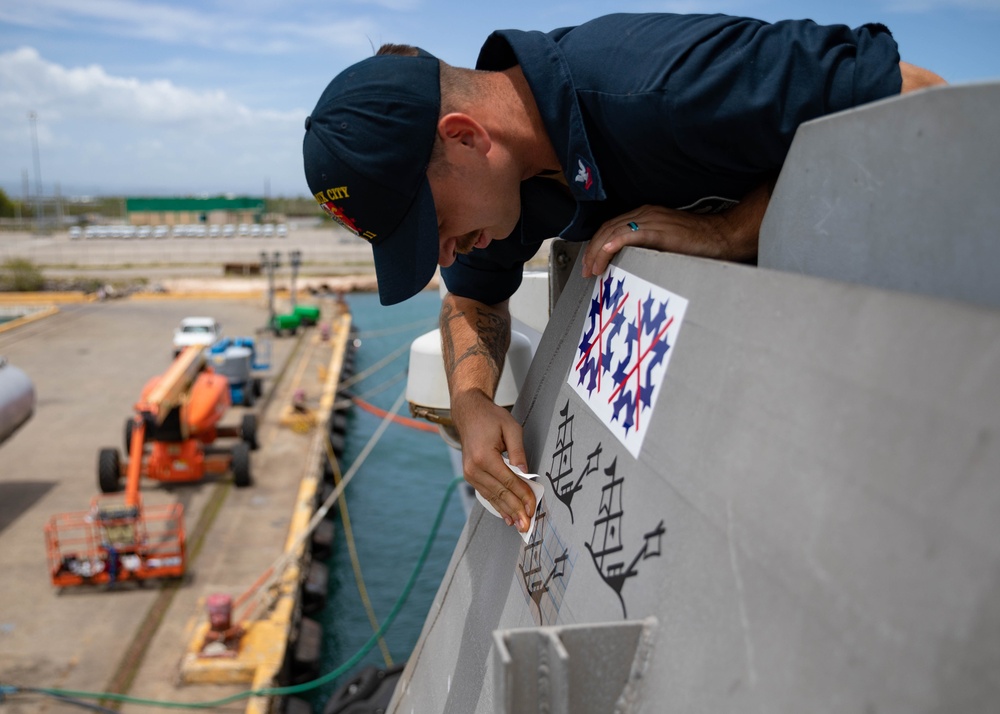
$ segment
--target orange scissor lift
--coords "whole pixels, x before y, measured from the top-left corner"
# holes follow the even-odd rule
[[[205,472],[233,469],[237,486],[250,485],[249,449],[256,445],[256,423],[252,415],[245,415],[241,430],[219,428],[217,422],[230,406],[227,380],[207,366],[203,346],[191,346],[180,353],[167,372],[149,381],[125,430],[130,452],[128,462],[122,465],[116,449],[101,449],[98,462],[98,480],[103,494],[95,497],[89,510],[54,515],[45,528],[49,570],[53,584],[58,587],[182,576],[186,562],[182,503],[143,505],[138,489],[143,476],[169,481],[191,481],[201,479]],[[231,449],[205,454],[206,447],[219,436],[241,436],[243,440]],[[122,472],[125,478],[124,492],[119,493]],[[161,433],[170,433],[170,438],[156,439]]]

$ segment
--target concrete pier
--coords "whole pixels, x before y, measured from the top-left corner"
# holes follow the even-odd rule
[[[247,689],[273,686],[295,618],[302,549],[300,533],[308,523],[324,458],[322,422],[332,403],[350,323],[333,298],[302,297],[320,306],[326,340],[317,327],[281,339],[258,331],[267,321],[267,302],[263,292],[230,295],[176,293],[166,298],[64,302],[42,317],[0,332],[0,353],[29,374],[39,396],[34,416],[0,447],[0,686],[108,693],[168,702],[211,702],[235,695],[233,702],[209,708],[218,712],[266,712],[273,703],[267,697],[239,698]],[[271,342],[271,368],[264,382],[264,397],[255,405],[261,449],[252,453],[253,485],[236,490],[229,475],[176,486],[144,479],[141,490],[144,503],[180,502],[184,505],[188,542],[188,568],[184,579],[174,582],[55,589],[48,578],[43,528],[54,513],[86,510],[98,492],[97,455],[100,447],[122,447],[124,426],[147,379],[163,372],[172,360],[172,330],[183,316],[209,314],[221,321],[226,336],[250,336]],[[250,627],[238,657],[224,664],[199,661],[196,645],[206,626],[205,598],[219,592],[239,599],[291,547],[299,547],[274,592],[272,606]],[[39,694],[20,692],[1,697],[5,714],[77,712],[79,708]],[[281,420],[295,391],[302,390],[315,411],[313,420],[296,428]],[[126,712],[157,711],[150,705],[105,699],[104,705]],[[238,423],[245,407],[233,407],[221,423]]]

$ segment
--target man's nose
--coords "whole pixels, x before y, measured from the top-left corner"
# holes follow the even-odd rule
[[[450,238],[441,241],[440,245],[438,261],[439,266],[444,267],[449,267],[455,260],[455,252],[454,248],[456,239]]]

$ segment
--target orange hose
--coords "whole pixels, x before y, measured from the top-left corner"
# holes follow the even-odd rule
[[[405,426],[423,431],[438,433],[438,428],[431,423],[393,414],[392,421]],[[357,397],[352,397],[353,402],[366,411],[381,418],[384,418],[390,413]]]

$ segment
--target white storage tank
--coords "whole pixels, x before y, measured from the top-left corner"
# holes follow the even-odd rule
[[[25,373],[18,368],[8,363],[6,358],[0,356],[0,443],[2,443],[33,415],[36,400],[34,385]]]

